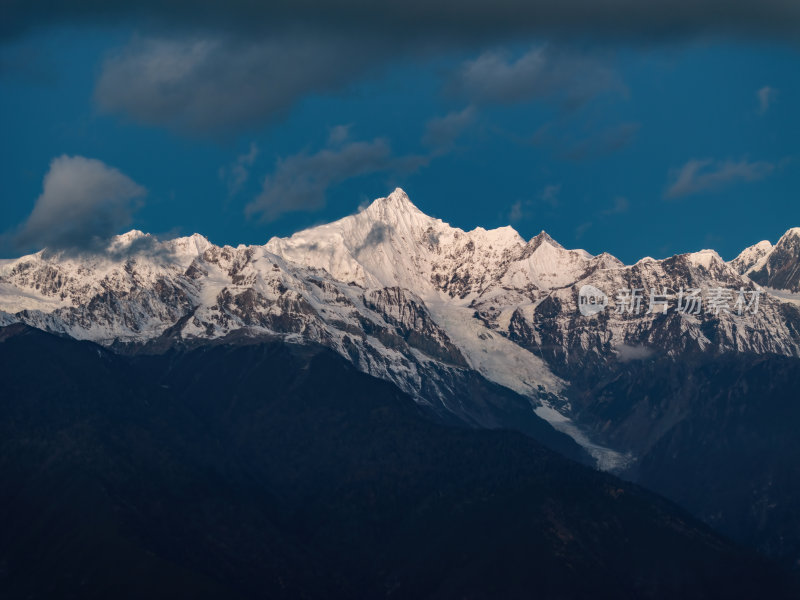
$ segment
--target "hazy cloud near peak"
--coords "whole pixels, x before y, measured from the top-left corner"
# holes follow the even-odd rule
[[[665,198],[676,198],[721,188],[736,181],[745,181],[750,182],[762,179],[771,174],[776,168],[774,164],[766,161],[750,161],[745,158],[738,161],[730,160],[721,161],[710,159],[692,159],[678,169],[673,170],[671,174],[671,182],[665,193]]]
[[[592,228],[593,224],[592,222],[584,222],[579,224],[579,225],[575,227],[574,234],[575,240],[580,240],[585,235],[588,230]]]
[[[534,208],[554,210],[558,208],[560,204],[561,184],[548,184],[537,194],[533,197],[515,201],[511,206],[508,212],[505,216],[512,225],[530,217]]]
[[[48,248],[49,250],[104,251],[111,237],[130,225],[137,200],[146,194],[146,190],[123,173],[99,160],[76,156],[64,155],[53,159],[43,181],[43,189],[29,217],[12,237],[14,244],[21,250]]]
[[[382,172],[410,172],[427,163],[429,158],[415,155],[395,156],[388,141],[382,138],[377,138],[371,141],[351,141],[333,147],[329,146],[315,153],[301,152],[278,161],[273,172],[265,177],[261,193],[245,208],[246,216],[257,216],[263,222],[273,221],[285,213],[296,212],[312,212],[325,207],[327,190],[333,185],[358,176]]]

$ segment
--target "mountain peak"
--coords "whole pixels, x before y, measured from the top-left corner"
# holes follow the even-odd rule
[[[529,244],[534,250],[540,246],[544,243],[546,243],[558,249],[563,249],[563,246],[555,240],[544,230],[543,230],[530,240]]]
[[[767,240],[763,240],[745,249],[734,259],[729,264],[740,274],[745,274],[756,267],[759,262],[770,253],[773,247],[771,243]]]
[[[724,263],[724,262],[720,255],[713,249],[703,249],[701,250],[683,255],[692,265],[702,267],[706,269],[710,268],[712,264],[716,262],[720,263]]]
[[[390,213],[395,214],[417,214],[421,212],[411,201],[406,193],[403,189],[398,187],[392,193],[385,197],[374,200],[363,212],[370,214],[386,215]]]
[[[200,255],[213,245],[204,235],[195,233],[190,236],[175,238],[167,242],[170,247],[176,254],[186,256],[196,256]]]
[[[402,188],[398,187],[389,194],[387,199],[400,202],[404,202],[410,204],[410,200],[406,192]]]
[[[113,240],[123,243],[129,243],[135,240],[149,235],[140,230],[136,229],[132,229],[125,233],[115,236]]]
[[[786,231],[781,237],[776,246],[782,242],[787,241],[793,238],[800,238],[800,227],[793,227]]]

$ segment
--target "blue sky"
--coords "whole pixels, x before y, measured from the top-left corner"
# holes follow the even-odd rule
[[[35,24],[0,39],[0,176],[3,180],[0,255],[13,256],[56,240],[46,235],[47,223],[69,221],[90,214],[71,209],[55,175],[45,195],[42,182],[59,156],[96,158],[95,171],[117,169],[120,173],[88,207],[106,215],[99,236],[135,228],[164,235],[202,233],[216,243],[257,243],[354,212],[362,204],[401,185],[422,210],[464,229],[512,224],[526,239],[545,229],[565,246],[610,252],[627,262],[713,246],[728,260],[744,247],[800,224],[800,49],[796,37],[698,31],[667,36],[632,35],[555,37],[544,30],[494,35],[477,43],[435,43],[438,33],[424,33],[424,51],[400,43],[396,52],[379,41],[358,45],[336,33],[310,43],[306,34],[219,33],[206,25],[188,32],[171,28],[170,14],[155,25],[123,14],[112,23],[80,15],[70,19]],[[22,236],[38,198],[40,218],[48,207],[58,206],[35,236]],[[121,177],[146,189],[146,193],[111,198]]]

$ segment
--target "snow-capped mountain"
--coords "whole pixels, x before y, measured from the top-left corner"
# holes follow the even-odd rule
[[[800,269],[798,230],[790,230],[773,249],[762,243],[747,250],[729,264],[711,250],[625,265],[612,255],[565,249],[544,232],[527,242],[511,227],[466,232],[423,214],[400,188],[356,214],[258,246],[218,247],[199,235],[162,242],[135,230],[115,239],[106,255],[76,256],[43,252],[0,263],[0,324],[20,323],[127,351],[155,351],[173,344],[198,344],[209,340],[277,336],[294,343],[315,342],[333,349],[366,372],[394,382],[423,403],[471,424],[490,427],[505,423],[499,413],[470,404],[468,391],[476,374],[526,398],[532,410],[585,447],[606,468],[621,467],[627,458],[598,444],[575,425],[567,391],[572,379],[652,352],[672,356],[687,352],[733,352],[800,356],[800,311],[794,303],[759,286],[796,288]],[[706,300],[720,289],[727,295],[716,311],[680,312],[674,307],[690,289]],[[588,316],[579,312],[580,290],[588,285],[606,294],[609,306]],[[638,290],[637,306],[626,306],[625,291]],[[746,295],[749,305],[735,304]]]
[[[768,248],[766,252],[745,271],[752,280],[766,287],[793,292],[800,292],[800,228],[792,228],[785,233],[773,248]]]
[[[740,274],[747,274],[763,258],[772,251],[773,245],[767,240],[762,240],[756,244],[745,249],[734,259],[730,263],[733,268]]]

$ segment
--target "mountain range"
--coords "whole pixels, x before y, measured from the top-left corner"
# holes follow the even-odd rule
[[[800,422],[800,228],[789,229],[775,244],[760,241],[729,262],[711,249],[627,265],[609,254],[566,249],[543,231],[527,242],[512,227],[464,231],[421,212],[400,188],[351,216],[257,246],[216,246],[199,234],[165,241],[135,230],[115,238],[103,255],[47,250],[0,263],[0,319],[7,345],[31,328],[96,346],[99,355],[137,366],[175,356],[203,356],[204,368],[213,373],[215,349],[287,346],[295,353],[312,348],[393,386],[433,422],[460,430],[514,430],[567,458],[638,483],[674,501],[718,531],[791,567],[800,565],[800,487],[800,445],[793,433]],[[231,380],[230,365],[219,373],[222,382]],[[591,310],[581,310],[586,294],[592,294]]]

